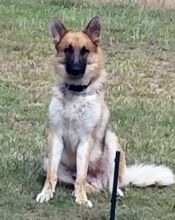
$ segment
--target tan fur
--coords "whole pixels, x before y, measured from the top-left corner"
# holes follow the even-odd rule
[[[55,58],[54,64],[55,70],[61,77],[60,81],[61,80],[66,81],[66,82],[71,84],[72,82],[75,84],[85,84],[89,83],[89,79],[94,79],[94,80],[103,72],[104,77],[105,77],[104,64],[104,57],[101,48],[97,48],[87,36],[87,35],[82,32],[68,32],[64,37],[60,43],[56,48],[57,50],[57,54]],[[73,44],[76,49],[80,48],[84,45],[86,45],[87,49],[89,49],[90,53],[87,60],[88,64],[88,71],[86,71],[86,75],[82,78],[78,80],[71,80],[68,76],[65,71],[64,58],[64,50],[69,44]],[[102,74],[100,80],[104,80]]]
[[[117,136],[107,128],[109,117],[109,111],[105,102],[104,97],[106,77],[106,72],[104,68],[104,57],[102,51],[98,45],[94,36],[94,44],[92,40],[85,32],[72,32],[68,31],[62,38],[58,36],[59,42],[56,46],[55,69],[60,78],[53,88],[53,95],[49,110],[50,128],[50,136],[49,140],[50,150],[49,158],[47,168],[47,178],[43,190],[37,197],[37,201],[42,202],[47,201],[53,197],[57,180],[70,184],[74,184],[75,188],[75,199],[78,204],[83,204],[91,207],[92,203],[87,198],[87,193],[103,191],[112,191],[114,168],[114,159],[116,150],[121,151],[121,157],[119,175],[120,186],[122,182],[126,167],[125,155],[123,150],[119,145]],[[75,50],[84,46],[89,49],[89,54],[87,60],[87,64],[85,73],[83,77],[79,79],[71,79],[66,72],[64,58],[65,60],[64,49],[70,44],[74,45]],[[84,85],[90,83],[86,90],[87,94],[80,96],[75,95],[68,90],[65,95],[63,88],[65,83],[71,83]]]

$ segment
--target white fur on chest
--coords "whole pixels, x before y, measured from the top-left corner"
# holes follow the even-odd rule
[[[67,146],[69,145],[71,149],[70,150],[74,151],[76,148],[79,142],[84,138],[88,137],[92,132],[99,120],[101,115],[101,108],[100,103],[97,98],[96,95],[92,95],[88,96],[72,96],[64,97],[64,99],[59,99],[55,97],[52,98],[49,109],[49,115],[51,126],[51,127],[56,129],[61,134],[64,139]]]

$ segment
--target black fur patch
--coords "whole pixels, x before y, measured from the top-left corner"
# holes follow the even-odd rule
[[[83,76],[85,72],[86,68],[87,61],[87,57],[89,52],[90,51],[83,47],[79,49],[74,49],[72,45],[71,44],[66,48],[65,48],[64,52],[65,54],[66,72],[71,75],[77,77]]]

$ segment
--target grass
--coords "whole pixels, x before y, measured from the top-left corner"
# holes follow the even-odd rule
[[[107,101],[111,110],[111,125],[118,134],[121,142],[126,147],[128,164],[139,162],[154,162],[158,164],[163,163],[175,169],[175,163],[175,50],[175,16],[174,11],[169,10],[117,5],[113,4],[88,5],[87,2],[63,0],[0,0],[0,7],[0,120],[0,192],[1,196],[0,203],[0,220],[8,220],[51,220],[75,220],[79,219],[86,220],[104,220],[109,219],[110,203],[110,195],[104,193],[97,196],[91,196],[95,207],[91,210],[76,205],[70,189],[60,186],[57,190],[54,199],[47,204],[40,205],[35,202],[35,197],[43,186],[44,178],[40,167],[43,158],[46,153],[47,145],[48,120],[47,116],[51,85],[56,78],[51,62],[52,56],[55,52],[48,29],[50,18],[56,15],[71,27],[77,29],[84,26],[93,15],[98,15],[102,18],[103,28],[103,40],[101,45],[106,53],[106,67],[108,71],[109,83],[107,93]],[[125,193],[125,197],[119,201],[118,214],[118,219],[123,220],[170,220],[175,219],[175,186],[163,188],[154,187],[145,189],[129,188]]]

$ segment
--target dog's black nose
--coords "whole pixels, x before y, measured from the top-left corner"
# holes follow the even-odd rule
[[[71,74],[77,76],[77,75],[81,75],[82,73],[82,68],[80,64],[78,63],[74,63],[72,66],[71,70]]]
[[[85,72],[85,68],[81,63],[77,62],[73,62],[66,65],[66,70],[68,74],[76,77],[77,76],[82,76],[84,73]]]

